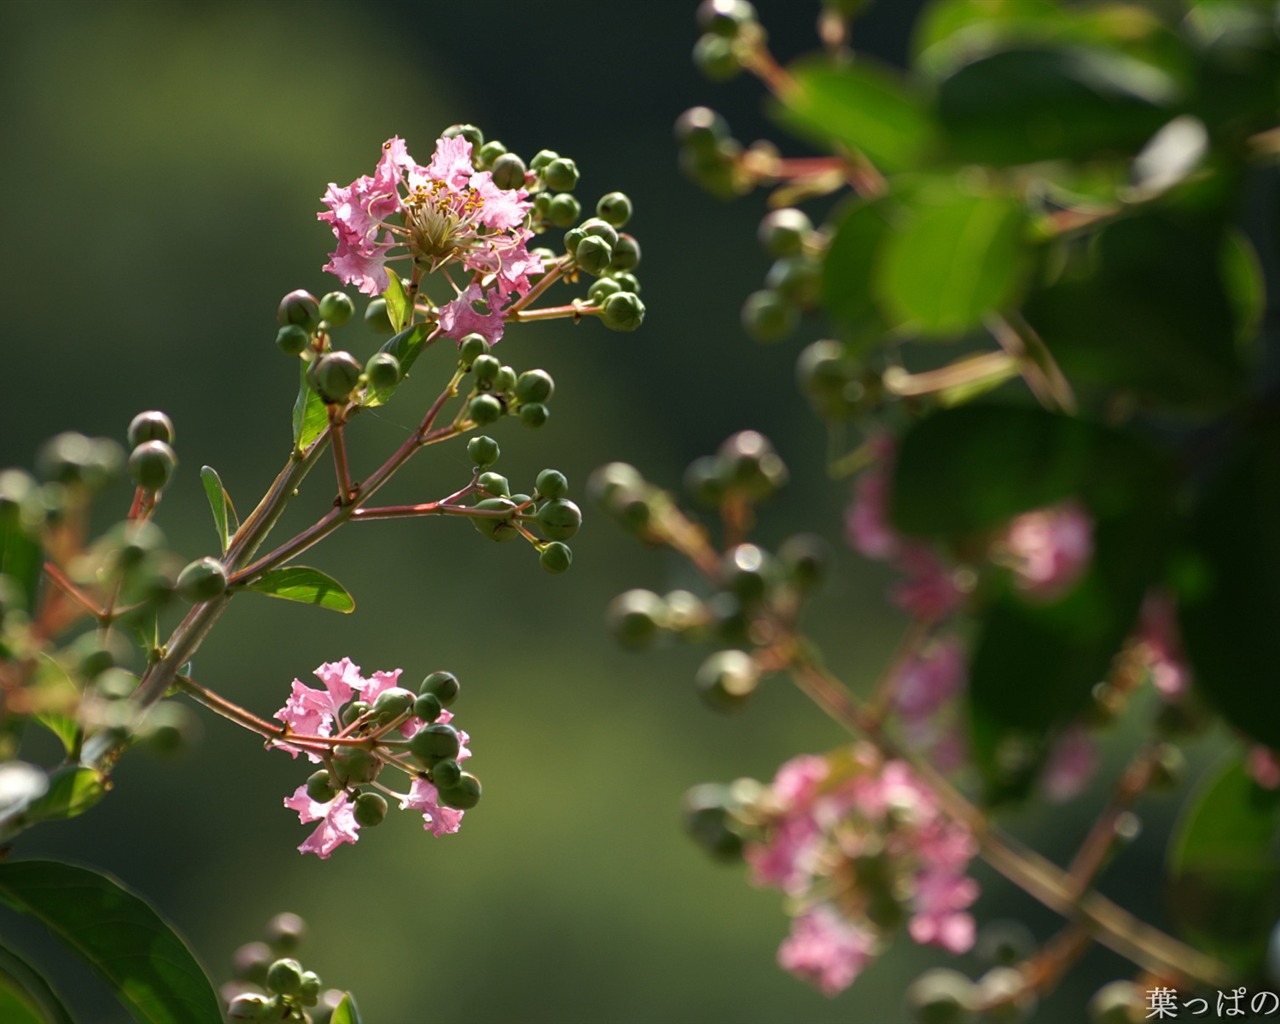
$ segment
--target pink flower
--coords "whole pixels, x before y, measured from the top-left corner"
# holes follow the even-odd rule
[[[438,791],[432,783],[423,778],[417,778],[412,784],[409,793],[400,799],[400,809],[412,809],[422,811],[424,820],[424,828],[436,836],[455,833],[459,830],[464,811],[446,807],[440,804]]]
[[[326,689],[322,691],[305,685],[295,678],[292,684],[292,692],[284,707],[273,716],[283,722],[291,733],[312,736],[332,736],[334,723],[340,715],[340,710],[364,684],[359,668],[346,657],[339,662],[323,664],[313,672],[324,684]],[[276,746],[289,752],[295,759],[301,748],[279,741]],[[307,749],[306,756],[315,763],[322,759]]]
[[[913,722],[928,718],[964,685],[967,675],[967,665],[962,643],[953,635],[936,641],[920,652],[907,659],[898,671],[893,688],[893,704],[906,719]]]
[[[1141,608],[1137,638],[1145,649],[1147,665],[1154,687],[1166,699],[1173,700],[1186,693],[1190,685],[1191,673],[1183,652],[1178,627],[1175,603],[1166,592],[1157,589],[1148,592]]]
[[[914,883],[912,898],[913,915],[908,925],[908,932],[916,943],[934,945],[956,954],[965,952],[974,944],[975,920],[965,911],[978,896],[978,884],[965,875],[968,864],[977,851],[977,845],[969,832],[939,816],[923,827],[915,837],[915,851],[920,864]]]
[[[496,311],[485,300],[483,291],[479,285],[472,283],[457,298],[441,307],[439,311],[439,329],[442,336],[459,340],[471,333],[478,333],[492,344],[502,337],[505,321],[500,305]],[[491,291],[489,302],[496,301],[496,296]],[[482,307],[483,313],[477,306]]]
[[[1269,790],[1275,790],[1280,788],[1280,759],[1275,751],[1260,745],[1254,745],[1249,751],[1245,764],[1247,772],[1260,787]]]
[[[875,933],[847,920],[828,904],[823,903],[811,908],[793,920],[791,933],[778,950],[778,963],[784,969],[815,984],[826,995],[834,995],[847,988],[876,954],[878,945]]]
[[[893,603],[922,621],[931,622],[945,618],[957,610],[964,601],[965,592],[958,584],[955,571],[929,548],[921,544],[910,544],[903,548],[896,562],[897,567],[905,573],[907,578],[896,584],[890,591],[890,598]]]
[[[358,838],[358,825],[354,816],[354,809],[346,793],[342,792],[326,803],[317,802],[310,797],[305,784],[297,789],[293,796],[284,800],[284,806],[298,812],[302,823],[320,820],[321,824],[297,849],[302,853],[315,853],[322,859],[328,859],[333,850],[343,843],[355,843]]]
[[[1096,772],[1099,759],[1097,746],[1092,738],[1083,728],[1073,727],[1066,730],[1051,749],[1041,780],[1041,785],[1047,798],[1052,802],[1059,803],[1068,801],[1081,793]]]
[[[845,516],[846,536],[851,547],[868,558],[882,560],[893,558],[899,551],[901,540],[889,523],[888,509],[894,452],[893,439],[887,435],[882,435],[867,442],[878,457],[878,462],[861,474],[854,487],[854,496]]]
[[[1017,585],[1031,597],[1041,600],[1054,600],[1072,589],[1087,568],[1093,552],[1093,519],[1078,502],[1068,501],[1053,507],[1032,511],[1016,517],[1009,524],[1001,544],[1014,572]]]

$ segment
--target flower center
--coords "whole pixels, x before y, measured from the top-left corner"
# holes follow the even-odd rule
[[[404,201],[414,256],[435,268],[455,257],[476,238],[476,218],[484,206],[484,197],[468,185],[457,191],[442,181],[435,180],[417,186]]]

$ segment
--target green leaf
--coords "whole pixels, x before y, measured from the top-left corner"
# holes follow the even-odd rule
[[[61,743],[66,753],[70,754],[75,750],[80,738],[80,724],[73,716],[59,713],[46,712],[34,715],[34,719],[55,735]]]
[[[67,765],[53,772],[49,778],[50,783],[48,791],[29,805],[23,815],[24,824],[29,825],[41,821],[66,819],[78,816],[96,805],[106,794],[111,784],[105,775],[91,768]]]
[[[334,579],[314,568],[299,566],[291,566],[269,570],[245,587],[269,596],[300,603],[309,604],[345,613],[353,611],[355,607],[354,600],[344,587]]]
[[[990,53],[959,68],[938,85],[937,118],[955,156],[961,161],[1008,165],[1059,159],[1087,159],[1107,152],[1135,153],[1175,111],[1177,92],[1172,77],[1152,65],[1106,49],[1081,46],[1031,46]]]
[[[913,66],[930,77],[937,77],[973,56],[974,51],[989,50],[994,38],[1006,39],[1049,35],[1060,27],[1067,17],[1054,0],[936,0],[927,5],[916,22],[912,40]]]
[[[9,576],[17,585],[25,597],[27,608],[34,610],[42,571],[43,555],[36,524],[28,519],[23,508],[17,507],[0,513],[0,574]]]
[[[881,169],[892,172],[908,167],[918,159],[931,140],[932,127],[922,105],[899,74],[862,56],[855,64],[836,65],[825,59],[807,59],[790,66],[794,87],[783,92],[775,115],[784,125],[826,146],[836,143],[865,154]]]
[[[949,188],[924,192],[912,214],[884,240],[872,280],[875,293],[890,321],[922,334],[935,337],[954,337],[981,324],[983,317],[1015,302],[1028,272],[1027,216],[1021,203],[1004,197],[968,195]]]
[[[121,1003],[140,1024],[221,1024],[223,1019],[218,998],[203,968],[173,929],[144,900],[111,877],[86,868],[55,861],[23,860],[0,863],[0,902],[37,919],[105,980]]]
[[[303,363],[300,369],[300,385],[293,409],[292,422],[295,448],[299,451],[305,451],[322,435],[329,425],[327,409],[323,401],[309,384],[306,378],[307,364]]]
[[[388,286],[382,295],[386,303],[388,318],[396,332],[403,331],[410,318],[412,311],[409,307],[409,299],[397,274],[389,271],[387,275],[388,279]]]
[[[354,997],[350,992],[346,992],[330,1018],[330,1024],[362,1024],[362,1019],[359,1013]]]
[[[1259,330],[1266,304],[1265,281],[1259,255],[1246,234],[1238,228],[1229,227],[1224,234],[1221,262],[1222,282],[1235,317],[1237,345],[1247,349]]]
[[[0,944],[0,1019],[9,1024],[75,1024],[64,1004],[43,976],[33,967],[15,953]]]
[[[1269,936],[1280,913],[1280,793],[1264,790],[1250,778],[1241,759],[1235,758],[1202,783],[1185,806],[1171,838],[1169,852],[1170,905],[1174,918],[1183,934],[1198,947],[1225,961],[1246,976],[1260,973]]]
[[[375,407],[385,404],[407,375],[410,367],[424,348],[429,326],[425,323],[418,323],[395,335],[382,345],[379,351],[393,354],[399,362],[401,371],[401,381],[389,387],[369,391],[361,404],[367,407]]]
[[[222,551],[225,553],[228,549],[230,533],[238,527],[238,521],[231,500],[216,471],[210,465],[201,468],[201,479],[209,502]]]
[[[835,219],[835,230],[823,262],[821,285],[822,304],[830,318],[850,335],[877,341],[887,328],[874,301],[870,284],[881,246],[890,229],[887,200],[869,202],[856,199]]]

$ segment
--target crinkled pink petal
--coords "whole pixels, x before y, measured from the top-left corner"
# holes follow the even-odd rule
[[[751,884],[762,887],[775,887],[795,896],[807,890],[822,847],[822,833],[816,822],[805,813],[797,813],[777,820],[770,829],[767,842],[749,842],[744,849],[744,857],[751,870]]]
[[[402,673],[402,669],[397,668],[389,672],[383,671],[375,671],[370,679],[360,684],[361,700],[372,705],[385,690],[399,687],[398,680]]]
[[[874,933],[844,918],[829,904],[819,904],[793,919],[790,936],[780,945],[777,962],[784,969],[814,984],[827,995],[834,995],[846,989],[876,955],[877,939]]]
[[[321,824],[298,848],[301,853],[314,853],[322,859],[327,859],[338,846],[344,843],[355,843],[359,837],[353,807],[346,792],[339,793],[333,800],[326,803],[317,802],[309,797],[304,784],[291,797],[284,800],[284,806],[297,812],[302,823],[320,820]]]
[[[446,807],[440,804],[438,789],[429,781],[420,777],[412,783],[409,793],[401,798],[400,805],[402,809],[413,809],[423,812],[424,828],[436,836],[455,833],[459,830],[464,811]]]
[[[455,188],[460,188],[466,185],[475,172],[471,162],[472,144],[460,135],[449,138],[439,138],[433,156],[425,171],[427,178],[443,181]]]
[[[341,245],[331,255],[330,262],[321,269],[336,276],[344,283],[353,285],[364,295],[380,295],[389,285],[386,263],[391,242],[371,248],[368,252],[346,249]]]
[[[1099,760],[1097,745],[1093,739],[1082,727],[1072,727],[1063,733],[1051,750],[1040,782],[1047,798],[1052,802],[1061,803],[1072,799],[1083,791],[1096,772]]]
[[[803,807],[810,803],[829,774],[830,767],[826,758],[816,755],[800,755],[792,758],[779,767],[772,784],[771,791],[774,798],[785,808]]]
[[[321,680],[337,704],[342,705],[351,700],[356,692],[361,690],[365,682],[360,673],[360,668],[348,658],[345,657],[338,662],[324,663],[314,671],[314,675]]]
[[[500,308],[496,313],[492,309],[492,296],[486,296],[481,286],[472,282],[456,299],[442,307],[439,314],[439,331],[442,336],[460,340],[470,333],[478,333],[492,344],[501,339],[506,321]],[[486,312],[477,312],[472,304],[479,302],[485,303]]]
[[[1093,519],[1078,502],[1068,501],[1059,505],[1026,513],[1011,520],[1002,543],[1012,561],[1016,582],[1020,589],[1039,600],[1053,600],[1071,590],[1088,567],[1093,551]]]
[[[897,567],[907,574],[907,578],[890,589],[890,601],[922,621],[936,621],[946,617],[958,609],[964,600],[964,593],[957,585],[954,571],[926,546],[911,543],[901,550],[896,560]]]
[[[478,192],[483,204],[477,215],[477,220],[489,229],[496,231],[508,231],[521,226],[531,205],[525,198],[527,194],[524,189],[507,190],[496,186],[489,171],[473,173],[469,181],[470,187]]]
[[[893,704],[907,719],[918,720],[930,716],[963,685],[967,675],[967,665],[963,646],[957,637],[949,636],[938,640],[914,656],[906,660],[897,674],[894,684]]]

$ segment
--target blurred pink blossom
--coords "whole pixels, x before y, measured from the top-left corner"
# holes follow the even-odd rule
[[[1071,800],[1082,792],[1096,773],[1099,761],[1098,745],[1085,729],[1074,726],[1064,731],[1050,751],[1041,779],[1041,785],[1045,795],[1051,802],[1061,803]]]
[[[876,934],[850,921],[828,904],[823,903],[810,908],[792,920],[791,933],[778,950],[778,963],[785,970],[814,983],[825,994],[833,996],[848,987],[877,953]]]
[[[1190,685],[1191,673],[1183,652],[1178,628],[1175,602],[1168,593],[1158,588],[1147,592],[1140,613],[1137,638],[1144,648],[1152,684],[1163,697],[1172,701],[1186,693]]]
[[[1053,600],[1071,589],[1087,569],[1093,553],[1093,519],[1077,501],[1067,501],[1053,507],[1035,510],[1015,517],[1008,526],[1000,544],[1013,569],[1016,583],[1023,591],[1040,600]]]

